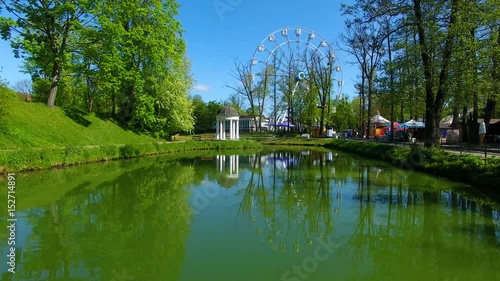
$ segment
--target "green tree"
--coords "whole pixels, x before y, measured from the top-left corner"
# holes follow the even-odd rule
[[[223,106],[220,102],[210,101],[207,103],[205,103],[200,95],[195,95],[191,99],[193,106],[193,112],[195,123],[195,128],[196,132],[203,132],[212,131],[213,126],[216,119],[216,115]]]
[[[344,13],[354,16],[354,20],[346,20],[347,32],[341,39],[346,46],[346,51],[355,57],[356,63],[360,66],[362,74],[361,91],[362,100],[364,100],[365,94],[365,80],[366,78],[367,102],[367,112],[368,116],[367,123],[367,133],[370,134],[371,128],[370,118],[372,115],[372,100],[374,95],[374,91],[377,71],[380,66],[385,51],[383,43],[386,34],[384,28],[375,22],[366,23],[361,19],[364,17],[363,10],[352,10],[344,6]]]
[[[148,132],[153,132],[155,136],[164,138],[167,136],[177,132],[184,132],[194,130],[194,121],[192,103],[188,96],[188,92],[191,87],[191,79],[184,77],[178,77],[179,73],[186,73],[186,70],[178,70],[170,72],[152,96],[146,92],[136,94],[136,108],[131,122],[133,126],[141,131]],[[187,69],[187,60],[184,65]]]
[[[355,112],[358,111],[358,105],[359,101],[357,100],[350,101],[346,98],[342,98],[334,104],[335,108],[334,112],[332,114],[332,123],[338,132],[342,132],[345,129],[354,128],[356,125],[356,117]]]
[[[6,88],[8,85],[8,81],[3,78],[0,75],[0,88]],[[0,72],[1,74],[2,70],[0,67]]]
[[[226,101],[223,103],[235,108],[237,110],[239,114],[243,114],[245,111],[244,112],[245,101],[244,97],[236,93],[232,93],[234,94],[230,94]]]
[[[358,22],[371,28],[375,28],[380,25],[382,19],[389,16],[395,17],[398,21],[392,21],[388,31],[384,25],[385,36],[406,28],[410,29],[410,34],[414,34],[414,42],[419,54],[417,66],[420,70],[413,73],[423,73],[423,79],[416,79],[417,75],[408,76],[405,72],[406,77],[416,78],[414,93],[417,91],[422,80],[425,97],[425,118],[426,126],[425,130],[426,146],[437,145],[439,138],[439,124],[444,105],[448,97],[452,67],[452,62],[456,53],[454,48],[457,44],[459,32],[460,20],[469,16],[462,12],[476,11],[473,9],[467,9],[465,5],[467,1],[458,0],[446,1],[432,1],[410,0],[401,1],[375,0],[361,0],[352,6],[344,6],[345,13],[355,16],[354,23]],[[398,72],[396,68],[388,68],[391,72],[388,76]],[[404,41],[400,39],[393,38],[393,40]],[[472,48],[470,51],[475,54]],[[392,88],[396,85],[392,83]],[[482,1],[478,1],[474,5]]]
[[[317,100],[319,102],[317,106],[320,110],[319,120],[319,127],[324,128],[327,116],[326,116],[328,104],[331,99],[331,93],[333,81],[332,74],[333,76],[335,57],[333,51],[329,50],[327,54],[327,58],[323,58],[323,57],[315,53],[310,55],[306,54],[306,60],[305,58],[306,65],[309,71],[309,78],[312,84],[316,90],[318,96]],[[323,133],[323,131],[321,128],[320,132]]]
[[[24,56],[26,61],[25,68],[33,77],[49,80],[50,84],[47,105],[53,107],[55,102],[59,84],[64,75],[64,71],[70,63],[70,56],[75,47],[75,32],[82,28],[84,22],[90,18],[89,11],[95,1],[80,0],[70,1],[59,0],[41,1],[29,0],[27,1],[1,1],[16,20],[5,17],[0,18],[2,38],[11,41],[16,57]]]

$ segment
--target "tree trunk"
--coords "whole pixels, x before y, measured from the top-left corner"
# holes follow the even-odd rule
[[[394,106],[394,76],[394,72],[392,64],[392,54],[390,32],[390,25],[388,20],[387,22],[386,31],[388,35],[387,36],[387,48],[388,52],[389,68],[389,86],[391,105],[390,111],[391,125],[391,135],[390,140],[393,141],[394,139],[394,131],[395,133],[394,126]]]
[[[400,108],[400,120],[403,121],[404,121],[404,103],[401,99]]]
[[[47,106],[52,107],[54,107],[59,83],[60,80],[61,66],[59,63],[55,62],[53,65],[51,84],[49,95],[47,103]]]
[[[491,97],[493,96],[489,96],[487,100],[486,105],[484,119],[485,125],[486,123],[486,128],[488,127],[490,122],[493,117],[493,113],[495,112],[496,106],[496,100]],[[488,131],[487,132],[488,134]]]
[[[360,90],[359,97],[360,95],[359,104],[359,117],[358,130],[359,132],[363,133],[364,127],[364,104],[363,100],[364,100],[363,90],[361,88]]]
[[[491,120],[496,109],[497,97],[498,93],[500,90],[500,51],[493,52],[492,59],[493,64],[491,76],[492,75],[493,86],[492,93],[488,96],[485,110],[484,121],[486,125],[487,132],[488,134],[488,127]],[[499,33],[500,26],[496,26],[496,35],[497,39],[496,44],[497,50],[500,46],[500,31]]]
[[[368,137],[367,131],[367,127],[365,126],[366,116],[365,112],[366,108],[366,103],[365,84],[365,79],[366,77],[364,69],[362,72],[361,87],[362,105],[362,109],[361,113],[362,123],[361,131],[363,135],[364,136]]]
[[[367,129],[367,134],[368,138],[369,138],[371,131],[371,125],[372,107],[372,85],[373,71],[375,70],[372,70],[368,77],[368,107],[367,114],[368,112]]]
[[[438,88],[436,96],[434,96],[434,83],[432,59],[429,53],[428,45],[421,6],[421,0],[413,0],[413,5],[415,16],[417,29],[419,37],[419,43],[424,70],[426,101],[426,112],[425,129],[424,133],[425,137],[425,146],[428,147],[439,144],[439,125],[442,109],[447,91],[446,86],[448,78],[448,70],[451,59],[453,43],[453,36],[452,27],[456,21],[458,5],[458,0],[452,0],[451,15],[442,56],[442,60],[438,83]]]
[[[323,104],[321,109],[320,124],[320,135],[323,136],[324,121],[325,117],[325,108]]]
[[[458,105],[455,105],[453,108],[452,120],[451,127],[453,129],[454,129],[458,128],[459,120],[458,121],[459,115],[459,110]]]
[[[467,129],[467,108],[465,105],[462,111],[462,115],[461,130],[460,137],[462,142],[467,142],[469,138],[469,135]]]
[[[136,105],[135,94],[135,87],[134,85],[130,85],[126,87],[124,91],[125,99],[121,106],[121,110],[119,118],[122,123],[125,123],[131,120],[133,116],[132,116]]]
[[[88,102],[88,106],[87,108],[88,112],[92,112],[93,108],[93,97],[90,97]]]
[[[91,90],[90,89],[90,83],[87,83],[87,95],[85,100],[87,112],[92,112],[93,106],[94,95],[93,95]]]
[[[478,93],[477,91],[474,91],[473,98],[473,111],[470,130],[471,142],[475,144],[479,144],[480,141],[479,136],[479,127],[478,118],[479,116]]]

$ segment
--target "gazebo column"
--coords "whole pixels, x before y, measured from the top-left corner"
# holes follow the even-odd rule
[[[238,138],[238,120],[234,120],[234,139],[237,140]]]
[[[229,120],[229,140],[232,140],[233,138],[233,124],[234,126],[233,120]]]
[[[220,140],[223,140],[224,138],[224,128],[223,126],[224,120],[219,120],[219,128]]]
[[[239,140],[239,120],[236,120],[236,139]]]
[[[219,141],[220,137],[220,131],[219,122],[220,122],[217,118],[216,121],[216,139],[218,139]]]
[[[232,175],[233,175],[234,167],[234,156],[232,155],[230,156],[229,157],[230,161],[229,174]]]
[[[233,156],[235,157],[235,174],[238,175],[239,173],[239,156],[237,155]]]
[[[216,124],[217,124],[216,128],[217,127],[218,136],[217,137],[220,141],[222,136],[221,135],[220,120],[217,120]]]
[[[224,119],[225,120],[221,120],[221,126],[222,136],[222,140],[225,140],[226,138],[226,130],[225,126],[226,120]]]
[[[235,134],[235,120],[231,120],[231,140],[234,140],[236,135]]]

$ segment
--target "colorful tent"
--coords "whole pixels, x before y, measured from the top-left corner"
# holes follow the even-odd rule
[[[425,128],[425,123],[418,121],[416,121],[412,119],[410,119],[410,120],[402,124],[400,127],[405,128]]]

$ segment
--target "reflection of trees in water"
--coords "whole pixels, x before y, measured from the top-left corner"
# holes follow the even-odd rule
[[[259,234],[276,249],[300,251],[303,246],[312,243],[314,236],[336,235],[333,228],[336,202],[343,197],[341,191],[346,184],[358,186],[354,196],[342,200],[355,200],[359,207],[357,212],[352,214],[356,219],[346,247],[337,249],[335,255],[351,261],[352,271],[361,273],[359,280],[400,280],[401,276],[420,276],[426,280],[490,280],[495,269],[500,269],[500,247],[499,238],[500,228],[493,216],[498,213],[488,205],[472,199],[465,194],[450,190],[452,185],[442,180],[419,173],[402,171],[370,161],[359,160],[340,154],[327,161],[323,155],[290,153],[297,161],[288,169],[279,169],[274,165],[264,165],[262,159],[274,154],[257,155],[252,167],[250,179],[241,203],[240,213],[254,223]],[[482,268],[486,270],[467,270]]]
[[[396,170],[388,170],[389,185],[385,188],[378,188],[373,185],[374,174],[378,171],[370,167],[370,163],[359,162],[358,167],[358,190],[355,198],[359,204],[357,226],[349,242],[349,252],[356,260],[357,272],[365,272],[367,279],[395,280],[402,275],[419,276],[424,280],[491,280],[492,268],[500,269],[500,249],[499,238],[495,231],[500,230],[493,222],[492,215],[496,212],[488,205],[478,203],[457,192],[449,191],[441,191],[443,182],[437,179],[425,178],[421,174],[413,173],[402,174]],[[471,270],[469,269],[488,268],[488,270]],[[403,268],[400,273],[397,268]]]
[[[311,151],[308,155],[299,152],[291,153],[278,151],[267,154],[256,154],[250,172],[250,177],[240,204],[239,215],[251,221],[257,229],[258,234],[275,248],[284,251],[288,251],[291,243],[293,251],[300,251],[301,245],[306,244],[311,245],[314,236],[327,235],[332,232],[332,214],[330,184],[330,176],[326,169],[325,161],[317,161],[315,168],[311,168],[311,164],[316,161],[318,156],[325,156]],[[288,162],[285,170],[279,158],[293,160]]]
[[[276,161],[263,161],[274,153],[256,155],[251,168],[248,186],[243,191],[239,214],[253,223],[262,239],[282,251],[298,251],[311,244],[315,237],[338,236],[334,229],[336,208],[341,199],[357,203],[358,207],[354,213],[344,215],[354,217],[355,223],[341,232],[349,231],[348,246],[336,250],[335,257],[351,261],[352,271],[360,273],[360,280],[400,280],[402,276],[420,276],[424,279],[435,280],[490,280],[495,269],[500,269],[499,259],[500,255],[499,236],[500,228],[494,218],[497,211],[486,205],[452,189],[452,185],[448,182],[418,173],[402,171],[370,161],[354,159],[341,154],[331,158],[312,152],[308,154],[291,153],[287,156],[295,158],[294,165],[286,169],[279,169]],[[353,197],[342,199],[342,191],[347,184],[355,189]],[[486,269],[467,271],[471,267],[475,269]]]
[[[137,280],[156,280],[160,277],[164,280],[178,280],[185,251],[185,243],[189,230],[191,211],[188,201],[188,190],[184,188],[194,177],[193,167],[180,165],[174,162],[170,163],[155,162],[150,165],[124,171],[121,175],[93,190],[84,190],[44,208],[33,209],[28,212],[29,223],[33,226],[33,234],[29,236],[23,254],[24,261],[19,273],[24,278],[51,280],[68,280],[72,278],[90,280],[110,280],[115,277],[112,272],[122,273],[124,269],[129,276],[133,276]]]

